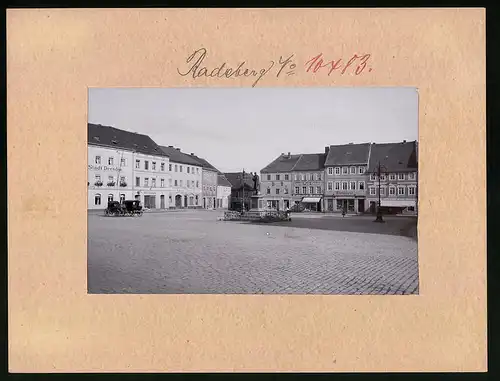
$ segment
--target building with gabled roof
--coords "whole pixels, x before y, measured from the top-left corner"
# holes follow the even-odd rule
[[[216,204],[216,208],[228,209],[230,205],[231,190],[232,186],[228,180],[223,173],[218,173],[217,178],[217,187]]]
[[[221,172],[206,160],[193,154],[189,155],[197,161],[202,168],[202,187],[203,208],[208,209],[213,209],[217,207],[217,194],[218,174]]]

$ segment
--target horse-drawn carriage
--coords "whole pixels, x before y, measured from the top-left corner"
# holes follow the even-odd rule
[[[142,216],[143,212],[142,207],[139,200],[125,200],[121,203],[117,201],[109,201],[105,213],[106,216]]]

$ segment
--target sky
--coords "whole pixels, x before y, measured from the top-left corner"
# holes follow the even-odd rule
[[[328,145],[371,142],[380,143],[418,140],[418,93],[416,88],[403,87],[383,88],[335,88],[210,88],[89,88],[88,122],[149,135],[158,145],[171,145],[186,153],[193,153],[205,159],[222,172],[234,172],[245,171],[258,172],[282,153],[322,153]]]

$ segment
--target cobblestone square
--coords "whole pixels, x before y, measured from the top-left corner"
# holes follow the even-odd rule
[[[222,211],[179,211],[178,212],[146,213],[141,217],[107,217],[97,214],[88,214],[88,293],[245,294],[418,294],[418,274],[417,243],[415,239],[399,235],[409,221],[395,216],[384,224],[373,224],[369,217],[338,218],[329,216],[312,218],[305,216],[293,218],[292,224],[254,224],[239,222],[217,221]],[[382,225],[383,234],[373,234],[374,225]],[[358,231],[361,225],[373,230],[368,233]],[[306,228],[309,222],[314,228]],[[323,220],[323,227],[318,225]]]

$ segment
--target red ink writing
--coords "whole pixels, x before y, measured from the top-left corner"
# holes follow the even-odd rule
[[[332,60],[328,61],[324,59],[322,52],[306,62],[305,64],[306,72],[316,73],[325,68],[327,69],[328,76],[330,76],[334,71],[339,70],[341,75],[343,75],[347,72],[352,73],[353,71],[355,75],[359,75],[365,70],[368,65],[368,61],[371,55],[369,54],[360,55],[354,54],[344,65],[342,57],[336,60]],[[373,70],[369,67],[368,72],[370,72]]]

